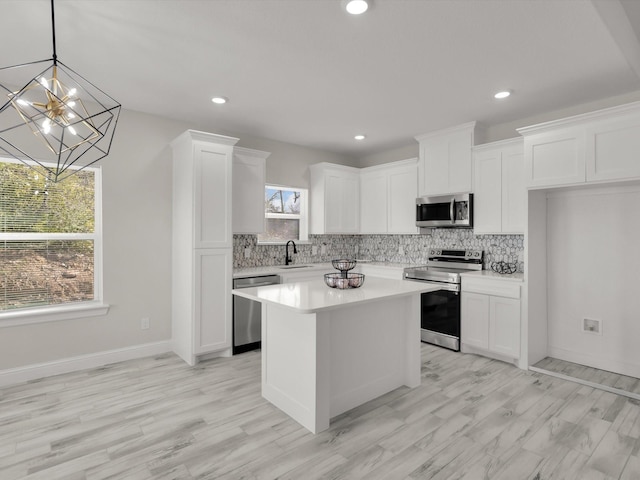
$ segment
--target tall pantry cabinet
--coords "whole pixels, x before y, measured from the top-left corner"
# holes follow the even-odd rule
[[[232,175],[233,147],[239,139],[208,133],[188,130],[171,143],[173,151],[173,210],[172,241],[172,335],[173,351],[190,365],[195,365],[199,356],[212,353],[224,355],[231,354],[232,342],[232,306],[231,302],[232,276]]]

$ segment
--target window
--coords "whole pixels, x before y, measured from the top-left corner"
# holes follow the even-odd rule
[[[0,313],[35,311],[44,307],[57,307],[90,302],[101,301],[101,221],[100,169],[86,168],[59,183],[50,183],[44,174],[17,161],[0,158]]]
[[[289,240],[305,241],[308,239],[307,190],[298,188],[266,185],[265,190],[265,232],[258,235],[258,243],[284,243]]]

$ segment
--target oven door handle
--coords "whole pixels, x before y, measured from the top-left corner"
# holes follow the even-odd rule
[[[450,216],[451,224],[454,224],[455,222],[455,199],[452,198],[450,204]]]
[[[426,283],[426,284],[439,287],[441,291],[442,290],[459,293],[461,289],[460,284],[429,281],[412,279],[405,276],[405,281],[414,281],[422,283]],[[424,292],[427,293],[433,293],[438,291],[432,292]]]

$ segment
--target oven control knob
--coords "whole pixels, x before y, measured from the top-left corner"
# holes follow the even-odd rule
[[[429,254],[431,255],[435,255],[435,251],[434,250],[430,250]]]

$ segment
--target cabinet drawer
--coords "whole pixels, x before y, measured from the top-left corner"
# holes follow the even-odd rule
[[[517,299],[519,299],[521,294],[521,285],[512,283],[507,281],[495,281],[483,279],[478,279],[462,278],[462,292],[468,292]]]

